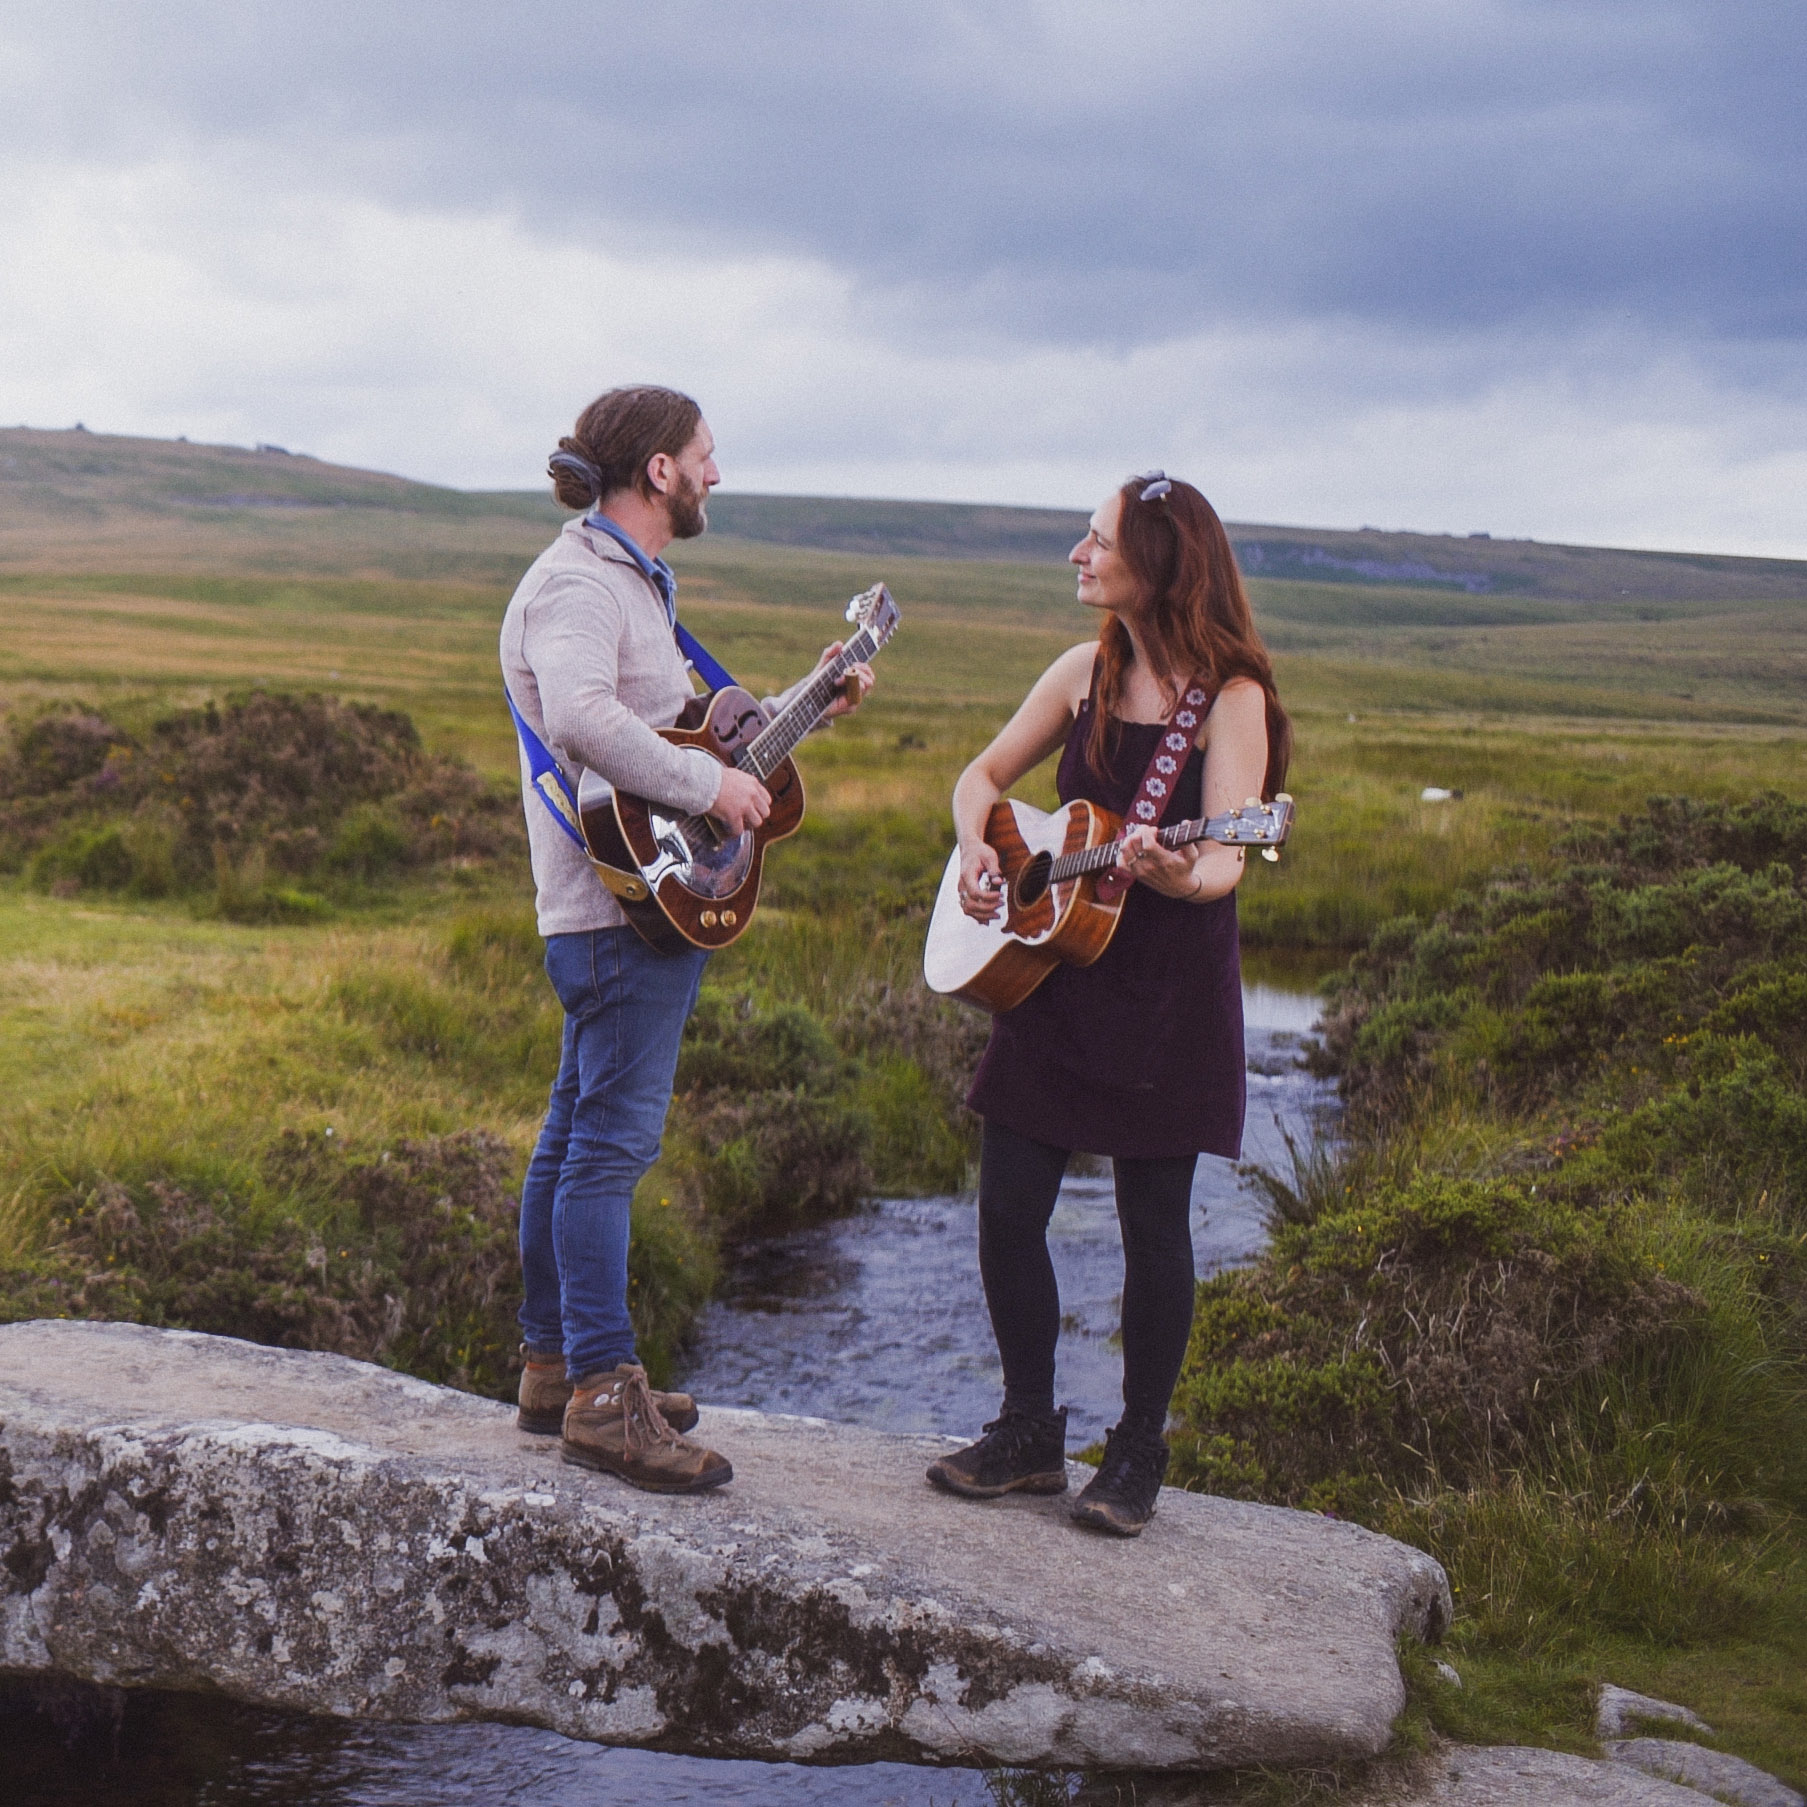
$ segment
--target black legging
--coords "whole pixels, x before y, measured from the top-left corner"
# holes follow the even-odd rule
[[[1048,1414],[1054,1407],[1055,1354],[1060,1316],[1057,1282],[1045,1238],[1070,1151],[1031,1140],[987,1120],[983,1128],[979,1199],[981,1274],[1006,1381],[1005,1409]],[[1194,1268],[1189,1216],[1196,1155],[1167,1159],[1114,1159],[1116,1199],[1125,1257],[1122,1321],[1125,1423],[1160,1432],[1189,1339],[1194,1299]]]

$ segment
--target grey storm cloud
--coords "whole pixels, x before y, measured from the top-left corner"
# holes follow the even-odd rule
[[[1305,317],[1452,332],[1614,320],[1724,346],[1800,339],[1807,328],[1807,109],[1799,104],[1807,40],[1795,0],[1561,0],[1343,0],[1343,4],[841,4],[499,5],[171,0],[157,8],[16,0],[0,30],[1,140],[16,154],[110,163],[180,152],[235,162],[263,182],[341,188],[419,206],[504,208],[577,243],[676,241],[816,257],[853,276],[899,317],[1071,343],[1130,345],[1215,324]]]

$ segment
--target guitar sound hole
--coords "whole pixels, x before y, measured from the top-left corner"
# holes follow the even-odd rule
[[[713,900],[730,897],[744,884],[751,866],[756,838],[750,832],[732,836],[717,834],[713,824],[699,824],[696,818],[676,819],[653,811],[650,820],[662,854],[669,864],[651,881],[657,883],[666,875],[674,876],[692,895]]]
[[[1052,861],[1052,856],[1045,852],[1034,855],[1018,875],[1015,886],[1015,898],[1019,908],[1027,909],[1038,903],[1047,892]]]
[[[679,874],[681,882],[696,895],[712,898],[722,898],[732,895],[744,882],[750,866],[754,837],[749,833],[726,839],[717,845],[701,848],[694,855],[687,869]]]

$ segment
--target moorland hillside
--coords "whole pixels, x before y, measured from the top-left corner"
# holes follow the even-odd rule
[[[149,567],[216,554],[287,561],[306,554],[343,568],[385,545],[404,556],[416,539],[407,522],[451,533],[461,549],[531,550],[562,514],[543,491],[464,491],[325,462],[266,443],[251,449],[98,433],[0,428],[0,565],[91,569],[111,562],[123,531],[135,536]],[[1243,570],[1252,578],[1341,586],[1458,592],[1464,596],[1594,602],[1759,603],[1807,598],[1807,562],[1632,550],[1405,531],[1230,523]],[[717,495],[710,510],[716,537],[853,554],[1058,564],[1085,529],[1081,510],[852,498],[746,494],[729,491]]]

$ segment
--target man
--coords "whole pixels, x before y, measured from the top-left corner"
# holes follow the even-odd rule
[[[560,1068],[522,1194],[520,1237],[524,1284],[520,1426],[561,1437],[564,1458],[663,1493],[701,1491],[732,1479],[728,1461],[682,1436],[698,1419],[687,1395],[653,1393],[637,1359],[627,1297],[630,1202],[637,1182],[657,1158],[684,1024],[695,1002],[706,953],[654,951],[628,924],[618,903],[533,787],[526,732],[542,741],[570,781],[585,767],[619,788],[688,813],[709,813],[735,834],[764,821],[772,800],[751,775],[682,755],[653,730],[673,723],[695,688],[676,640],[675,579],[660,555],[670,543],[705,531],[708,493],[719,481],[713,437],[694,400],[669,389],[644,386],[609,391],[585,410],[553,461],[556,494],[563,505],[585,510],[532,565],[507,608],[500,641],[503,671],[523,732],[523,792],[547,974],[566,1014]],[[831,715],[855,707],[872,674],[865,667]]]

